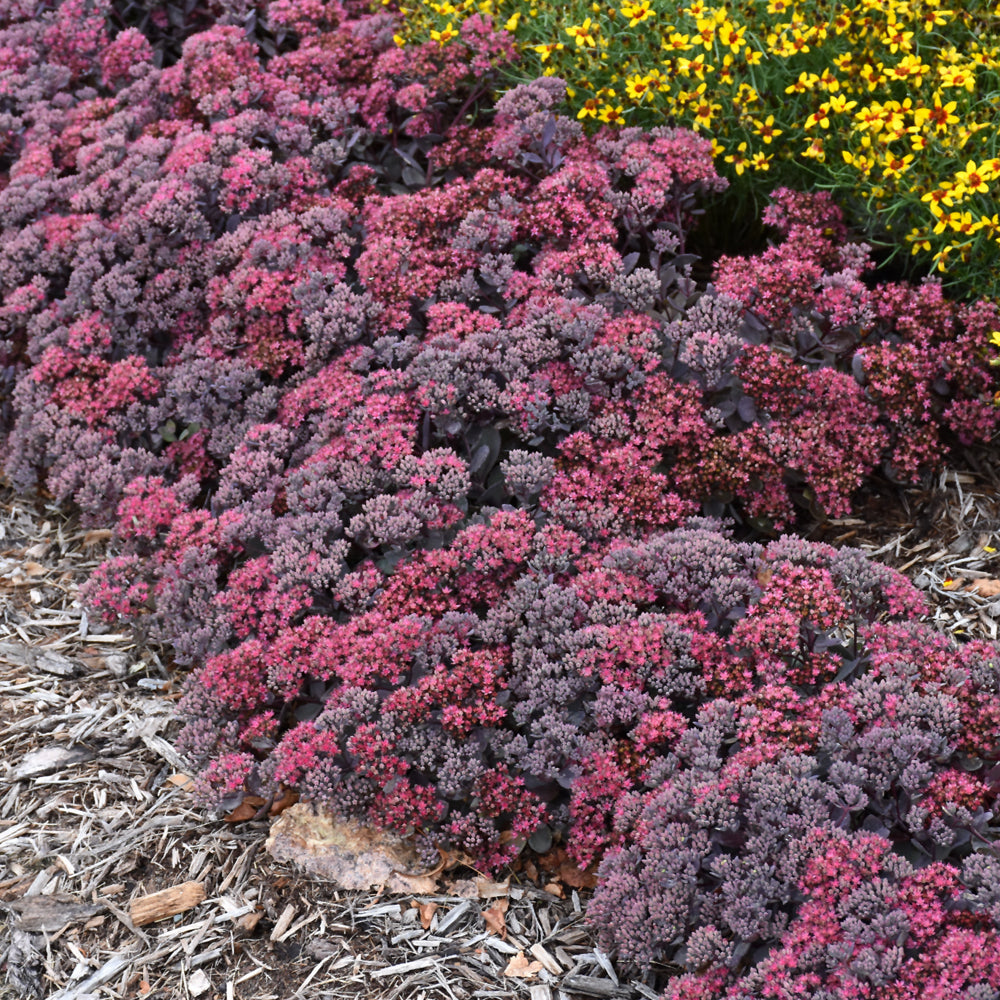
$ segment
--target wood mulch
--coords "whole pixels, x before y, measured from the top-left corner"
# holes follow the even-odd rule
[[[168,669],[166,652],[138,642],[132,634],[90,622],[77,600],[78,588],[104,557],[111,532],[82,529],[54,506],[0,492],[0,960],[7,985],[0,984],[0,1000],[17,997],[284,1000],[292,998],[443,1000],[482,998],[542,1000],[655,999],[654,981],[616,967],[597,947],[583,920],[587,891],[550,883],[545,889],[516,874],[505,885],[478,880],[475,872],[458,873],[435,894],[392,896],[372,890],[348,892],[267,855],[268,820],[230,823],[197,807],[184,785],[185,763],[171,747],[179,725],[172,717],[182,679]],[[857,516],[815,525],[810,538],[858,546],[910,575],[931,601],[930,621],[961,637],[996,638],[1000,609],[1000,485],[987,462],[963,472],[947,471],[925,488],[869,494]]]

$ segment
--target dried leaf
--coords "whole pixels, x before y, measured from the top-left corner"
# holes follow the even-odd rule
[[[596,874],[592,871],[584,871],[571,861],[567,860],[560,865],[557,873],[560,880],[566,885],[572,888],[594,888],[597,884]]]
[[[505,917],[508,901],[502,900],[483,912],[483,916],[488,929],[494,934],[498,936],[502,939],[506,939],[507,931]]]
[[[995,597],[1000,595],[1000,579],[977,579],[966,586],[965,590],[979,595],[983,597]]]
[[[478,898],[479,894],[477,886],[475,881],[470,879],[461,879],[446,883],[445,888],[447,895],[453,896],[464,899],[473,899]]]
[[[565,894],[562,884],[555,882],[549,882],[543,886],[544,890],[545,891],[561,899],[565,898]]]
[[[166,780],[169,783],[181,788],[189,790],[194,786],[194,778],[189,775],[181,773],[176,773],[169,776]]]
[[[506,897],[509,892],[509,879],[501,883],[481,879],[476,882],[479,897],[486,899],[502,897]]]
[[[518,954],[511,959],[504,971],[506,977],[528,979],[535,978],[544,967],[542,963],[538,961],[533,961],[529,962],[523,951],[519,951]]]
[[[439,907],[437,903],[433,902],[421,903],[416,904],[419,914],[421,925],[424,930],[429,930],[431,926],[433,916]]]
[[[283,795],[273,802],[269,810],[269,816],[274,817],[278,816],[285,810],[295,804],[299,798],[299,794],[287,788]]]
[[[110,540],[113,532],[109,529],[94,529],[86,532],[83,538],[83,542],[84,546],[90,546],[100,544]]]
[[[39,563],[32,561],[28,561],[21,564],[20,569],[21,573],[28,577],[37,577],[45,574],[47,570],[45,566]]]
[[[144,996],[151,992],[152,988],[150,983],[146,980],[141,980],[139,984],[139,993]]]
[[[237,926],[247,933],[252,933],[264,914],[264,910],[255,910],[247,914],[237,920]]]
[[[226,823],[237,823],[246,821],[252,819],[257,813],[261,807],[265,804],[266,800],[258,796],[245,796],[241,804],[223,818]]]

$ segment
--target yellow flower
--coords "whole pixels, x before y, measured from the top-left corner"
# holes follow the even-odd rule
[[[907,170],[914,159],[914,155],[910,154],[903,156],[888,152],[883,162],[883,175],[885,178],[898,177]]]
[[[430,30],[431,40],[437,41],[442,47],[454,38],[458,37],[458,32],[453,30],[452,22],[449,21],[445,29],[441,31]]]
[[[714,19],[708,19],[698,18],[696,21],[697,35],[706,50],[711,49],[714,41],[716,30],[716,23]]]
[[[577,114],[577,119],[583,119],[589,117],[596,118],[600,102],[597,98],[586,99]]]
[[[824,129],[828,129],[830,124],[829,117],[829,112],[830,108],[828,103],[824,102],[817,110],[808,116],[804,124],[804,128],[808,129],[817,125]]]
[[[986,180],[985,172],[978,168],[973,160],[968,160],[965,170],[956,171],[955,178],[959,191],[963,193],[986,193],[990,190]]]
[[[701,87],[699,89],[702,93],[701,98],[692,108],[695,114],[694,118],[693,127],[697,130],[703,127],[707,127],[711,124],[714,114],[721,110],[721,105],[717,103],[713,103],[705,98]]]
[[[690,60],[684,57],[679,57],[676,62],[678,72],[684,75],[695,77],[696,79],[703,80],[706,72],[712,72],[716,67],[706,64],[705,54],[700,54]]]
[[[521,12],[517,11],[506,21],[504,26],[505,30],[511,32],[515,31],[518,25],[521,14]]]
[[[813,88],[819,81],[819,76],[802,71],[799,75],[797,81],[785,89],[785,94],[798,93],[802,93]]]
[[[590,17],[585,19],[582,25],[574,25],[565,29],[566,33],[575,39],[577,48],[592,47],[596,46],[596,42],[595,33],[599,30],[598,26],[594,25]]]
[[[902,31],[894,24],[882,40],[889,43],[890,52],[893,54],[900,50],[909,51],[912,47],[913,31]]]
[[[821,88],[827,92],[834,93],[840,89],[840,84],[835,74],[828,68],[820,74],[818,82]]]
[[[946,132],[949,125],[957,123],[960,119],[952,113],[957,109],[957,101],[950,101],[942,106],[939,96],[935,94],[933,107],[929,109],[928,121],[934,124],[936,132]]]
[[[729,47],[732,54],[737,54],[743,44],[743,37],[746,31],[746,26],[738,26],[727,20],[718,28],[718,37],[721,44]]]
[[[826,156],[822,140],[816,137],[811,143],[801,154],[805,157],[815,159],[820,162],[825,162]]]
[[[661,40],[661,48],[670,51],[687,51],[694,47],[690,42],[690,36],[676,32],[672,32],[669,37]]]
[[[742,175],[748,164],[747,151],[747,142],[741,142],[737,148],[737,151],[733,154],[725,157],[725,162],[730,163],[733,165],[737,175]]]
[[[651,91],[650,85],[653,78],[649,76],[641,77],[637,74],[631,76],[626,79],[626,92],[629,98],[635,102],[640,102],[650,95]]]
[[[961,66],[939,66],[938,71],[942,86],[947,87],[963,88],[971,93],[975,87],[975,75],[968,68]]]
[[[835,95],[830,97],[828,102],[829,110],[836,112],[843,112],[852,110],[857,105],[858,101],[848,101],[846,96],[842,95]]]
[[[934,27],[946,24],[952,15],[952,11],[942,11],[935,9],[936,5],[927,3],[918,15],[924,31],[932,31]]]
[[[621,124],[623,121],[623,106],[619,105],[613,108],[609,105],[605,105],[601,109],[598,116],[600,121],[609,124]]]
[[[841,156],[847,164],[854,166],[859,173],[863,175],[868,173],[873,165],[873,160],[863,154],[854,154],[847,150],[842,150]]]
[[[640,2],[624,3],[621,8],[621,12],[623,16],[629,19],[629,26],[634,27],[653,16],[655,12],[652,10],[650,0],[640,0]]]
[[[782,130],[778,129],[774,127],[774,115],[769,115],[767,119],[763,122],[756,119],[751,119],[754,126],[754,132],[761,137],[765,144],[770,144],[772,139],[783,134]]]
[[[1000,348],[1000,330],[992,330],[989,335],[989,343],[996,347]]]
[[[541,62],[545,63],[554,51],[564,51],[564,44],[560,42],[538,45],[532,47],[535,52],[539,54]]]
[[[753,153],[750,163],[754,170],[761,171],[768,171],[770,168],[770,163],[772,158],[761,151]]]

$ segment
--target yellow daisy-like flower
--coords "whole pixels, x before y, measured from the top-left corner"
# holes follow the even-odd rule
[[[688,51],[694,47],[690,42],[690,36],[675,31],[665,38],[661,40],[661,48],[667,51]]]
[[[802,151],[802,155],[807,158],[815,159],[819,162],[825,162],[826,156],[825,149],[821,138],[815,138],[808,147]]]
[[[641,2],[633,3],[622,3],[621,12],[624,17],[629,19],[629,26],[634,27],[655,15],[649,0],[641,0]]]
[[[774,115],[769,115],[766,120],[762,122],[756,119],[751,119],[754,129],[755,134],[761,137],[765,144],[770,144],[774,138],[783,134],[783,130],[774,127]]]
[[[965,170],[956,171],[955,178],[958,189],[963,193],[986,193],[990,190],[987,181],[987,173],[977,166],[973,160],[968,160]]]
[[[882,164],[883,168],[883,176],[886,178],[893,178],[898,177],[908,170],[914,159],[914,154],[908,154],[903,156],[890,152],[886,156]]]
[[[587,17],[581,25],[572,25],[564,29],[567,34],[575,39],[577,48],[587,48],[596,46],[596,34],[599,30],[598,26],[594,25],[591,18]]]
[[[653,78],[649,76],[640,76],[637,74],[631,76],[626,79],[626,91],[628,98],[637,103],[642,101],[649,97],[652,91]]]
[[[556,43],[544,44],[533,46],[533,50],[540,56],[541,63],[545,63],[549,59],[553,52],[564,51],[565,46],[561,41]]]
[[[607,124],[622,124],[624,120],[623,113],[624,109],[622,105],[614,107],[605,104],[601,109],[598,115],[599,120]]]
[[[798,93],[802,93],[812,89],[819,82],[820,76],[802,71],[796,81],[785,89],[785,94]]]
[[[735,153],[725,157],[725,162],[732,164],[737,174],[741,176],[747,168],[749,161],[747,155],[747,142],[741,142],[737,148]]]
[[[453,39],[458,37],[458,32],[453,30],[452,22],[448,22],[447,26],[440,31],[430,30],[431,39],[438,42],[440,46],[444,46]]]

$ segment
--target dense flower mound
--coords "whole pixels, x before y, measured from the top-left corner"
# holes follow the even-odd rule
[[[990,648],[951,646],[911,625],[923,605],[904,578],[857,555],[778,536],[803,513],[841,515],[873,469],[905,481],[942,461],[950,441],[986,440],[999,425],[984,343],[1000,321],[995,305],[949,303],[936,283],[872,285],[868,247],[852,239],[830,198],[776,191],[766,215],[774,243],[764,254],[716,261],[713,283],[697,284],[687,240],[704,205],[723,190],[707,140],[681,128],[605,129],[591,135],[557,111],[567,87],[547,77],[492,95],[513,43],[484,17],[467,17],[454,44],[398,48],[393,17],[350,2],[262,3],[247,24],[200,6],[192,24],[159,24],[155,7],[133,6],[139,24],[107,34],[117,14],[106,2],[71,0],[52,10],[0,0],[0,341],[4,471],[16,483],[73,503],[94,523],[116,514],[118,552],[92,579],[86,597],[108,619],[134,622],[194,669],[183,703],[184,743],[213,799],[293,788],[315,803],[415,836],[429,855],[445,844],[490,868],[561,839],[581,866],[604,862],[594,915],[622,910],[606,942],[633,962],[687,961],[692,990],[737,996],[800,982],[834,991],[852,975],[945,989],[930,939],[956,951],[993,933],[989,870],[967,854],[990,843],[999,694]],[[850,895],[853,866],[866,864],[885,882],[886,913]],[[660,851],[686,868],[662,879]],[[750,543],[749,524],[773,540]]]
[[[674,961],[690,971],[671,982],[664,998],[699,997],[993,997],[1000,983],[992,956],[1000,923],[997,803],[1000,787],[998,724],[998,648],[977,642],[956,649],[927,626],[876,624],[857,631],[859,658],[844,662],[840,678],[801,700],[802,687],[774,687],[761,677],[748,704],[737,690],[702,706],[690,728],[659,763],[658,787],[625,796],[618,803],[614,828],[622,840],[599,869],[602,880],[589,912],[608,944],[637,962]]]

